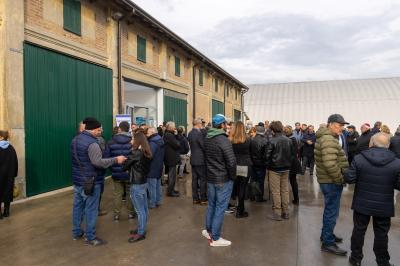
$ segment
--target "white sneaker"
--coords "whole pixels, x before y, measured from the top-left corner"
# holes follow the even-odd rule
[[[224,239],[221,237],[216,241],[211,241],[210,246],[217,247],[222,247],[229,246],[233,243],[231,241]]]
[[[209,240],[211,239],[211,238],[207,230],[202,230],[202,235]]]

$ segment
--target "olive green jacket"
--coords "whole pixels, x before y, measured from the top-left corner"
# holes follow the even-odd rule
[[[349,165],[344,151],[340,145],[337,137],[336,137],[326,128],[320,128],[316,134],[317,139],[314,150],[316,167],[316,173],[318,182],[321,184],[329,183],[342,184],[344,183],[343,172]]]

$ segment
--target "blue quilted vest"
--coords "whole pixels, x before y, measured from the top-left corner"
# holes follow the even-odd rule
[[[107,144],[108,146],[109,153],[107,157],[113,157],[122,156],[120,155],[127,157],[132,153],[132,145],[131,143],[132,137],[127,135],[128,134],[118,134],[113,136],[112,140]],[[125,171],[123,171],[123,166],[118,164],[114,164],[112,167],[112,178],[115,180],[128,181],[129,179],[129,174]]]
[[[78,135],[72,140],[71,145],[72,171],[72,176],[73,184],[77,186],[82,186],[84,182],[86,177],[95,177],[95,184],[104,184],[104,169],[99,169],[94,166],[91,162],[88,153],[88,149],[91,144],[98,142],[96,138],[86,131],[84,131]],[[77,158],[79,159],[80,163],[78,163]]]

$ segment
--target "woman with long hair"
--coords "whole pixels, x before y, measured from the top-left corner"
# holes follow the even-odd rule
[[[143,132],[139,131],[134,135],[134,139],[132,147],[132,154],[128,158],[124,165],[124,170],[129,170],[131,187],[130,190],[132,202],[137,214],[138,222],[138,229],[129,231],[131,235],[128,241],[132,243],[145,239],[148,216],[147,182],[147,176],[149,172],[152,155],[149,143]]]
[[[233,125],[232,131],[229,138],[230,138],[236,158],[237,162],[237,177],[235,181],[236,185],[235,188],[237,189],[238,203],[236,215],[236,218],[241,218],[248,217],[248,212],[245,211],[244,201],[247,184],[250,176],[251,171],[252,161],[250,155],[250,147],[251,139],[247,137],[244,124],[240,120]]]

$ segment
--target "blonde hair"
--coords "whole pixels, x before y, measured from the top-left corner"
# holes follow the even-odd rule
[[[382,124],[381,129],[382,132],[387,134],[391,134],[390,131],[389,127],[387,125],[383,125]]]
[[[246,133],[244,124],[240,121],[236,122],[235,122],[232,129],[232,132],[229,137],[232,143],[235,144],[244,143],[246,140]]]

